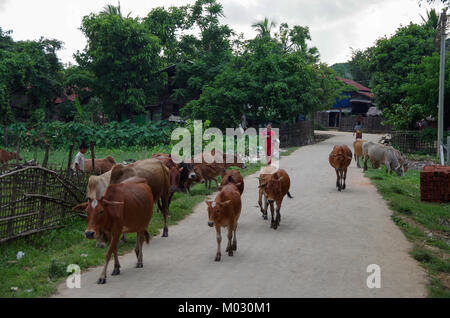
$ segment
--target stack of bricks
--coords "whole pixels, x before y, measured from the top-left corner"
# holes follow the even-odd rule
[[[426,166],[423,170],[420,175],[421,199],[422,201],[443,203],[444,202],[450,202],[450,166],[433,165],[435,166]]]

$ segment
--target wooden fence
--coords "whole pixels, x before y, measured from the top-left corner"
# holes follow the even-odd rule
[[[310,144],[314,142],[314,125],[312,121],[300,121],[300,122],[293,124],[286,125],[282,125],[279,132],[280,136],[280,147],[297,147],[306,145]]]
[[[85,191],[88,179],[88,175],[77,174],[66,169],[56,171],[38,166],[19,167],[3,166],[0,170],[0,243],[22,237],[59,227],[67,217],[75,215],[70,209],[80,202],[84,201]]]
[[[381,117],[363,117],[362,126],[363,124],[363,132],[368,133],[387,133],[392,131],[392,126],[388,124],[384,124],[384,119]],[[339,130],[347,132],[353,132],[355,127],[357,123],[357,119],[354,117],[350,117],[342,116],[340,119]]]
[[[419,132],[407,131],[401,132],[393,132],[392,134],[391,145],[398,149],[404,153],[422,153],[434,155],[437,153],[437,140],[431,140],[424,138],[417,133]]]

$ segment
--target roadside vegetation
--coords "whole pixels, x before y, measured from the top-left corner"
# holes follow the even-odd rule
[[[405,177],[400,178],[395,176],[386,175],[384,167],[378,170],[370,169],[366,174],[376,186],[393,211],[392,219],[400,228],[406,236],[414,245],[410,253],[427,271],[430,277],[429,290],[429,297],[438,298],[442,297],[446,298],[450,298],[450,204],[439,204],[423,202],[420,199],[420,172],[415,170],[411,170],[406,173]]]

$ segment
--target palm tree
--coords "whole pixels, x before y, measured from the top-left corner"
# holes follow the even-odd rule
[[[257,22],[252,25],[252,28],[256,29],[259,34],[260,37],[270,37],[271,35],[271,31],[275,26],[276,28],[276,23],[272,21],[269,24],[269,19],[266,17],[263,21]]]

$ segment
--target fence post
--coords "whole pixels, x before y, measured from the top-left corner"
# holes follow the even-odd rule
[[[74,145],[70,145],[69,148],[69,152],[68,165],[67,170],[70,171],[71,169],[72,161],[72,157],[73,153]]]
[[[45,151],[44,160],[42,166],[45,168],[47,168],[49,156],[49,148],[50,146],[47,142],[45,146]]]
[[[16,154],[17,152],[16,161],[17,166],[19,163],[19,156],[21,144],[21,140],[22,139],[18,138],[17,145],[17,149]]]
[[[450,136],[447,136],[447,165],[450,165]]]
[[[5,127],[5,134],[4,138],[5,142],[5,146],[8,147],[8,129],[9,128]]]
[[[90,144],[90,148],[92,160],[92,174],[96,175],[95,174],[95,151],[94,153],[95,142],[91,142]]]

